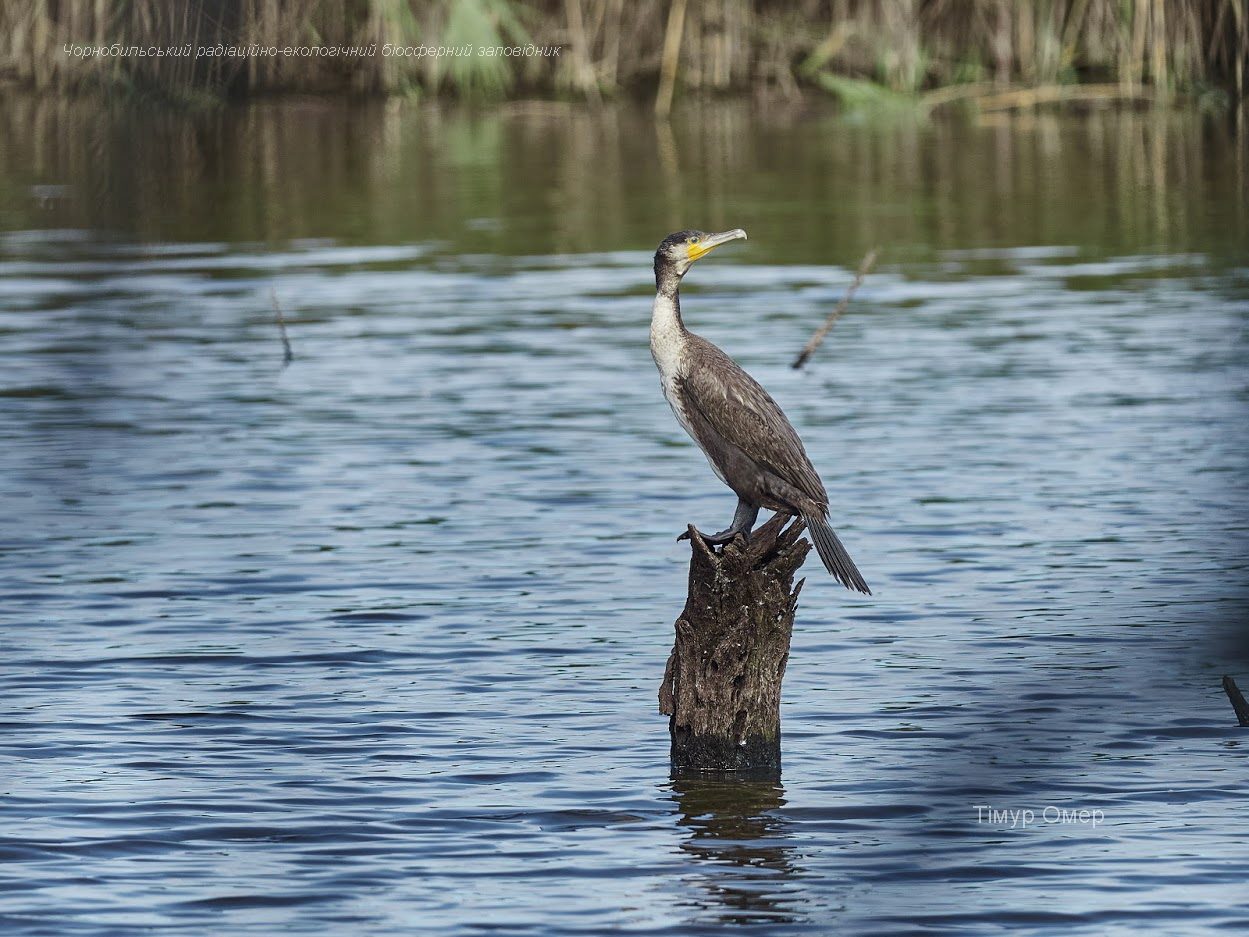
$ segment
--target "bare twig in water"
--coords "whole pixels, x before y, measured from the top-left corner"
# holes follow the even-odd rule
[[[275,317],[283,347],[283,361],[282,368],[285,369],[292,361],[294,357],[287,333],[285,319],[275,289],[271,289],[271,298],[275,313]]]
[[[854,294],[877,259],[878,249],[873,247],[864,257],[850,286],[840,302],[822,325],[812,336],[792,364],[793,369],[800,369],[819,346],[833,325],[846,309]]]
[[[1249,727],[1249,705],[1233,678],[1225,675],[1222,679],[1222,685],[1235,711],[1239,725],[1243,727]]]

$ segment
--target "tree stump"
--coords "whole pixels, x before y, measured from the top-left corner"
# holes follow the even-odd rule
[[[674,773],[747,772],[756,775],[780,775],[780,699],[798,596],[805,579],[794,585],[794,577],[811,547],[801,520],[779,514],[753,532],[748,542],[738,539],[716,551],[689,528],[692,554],[686,605],[675,623],[675,639],[659,694],[660,712],[670,716],[671,760]]]

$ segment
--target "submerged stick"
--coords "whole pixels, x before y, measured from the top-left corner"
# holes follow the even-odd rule
[[[864,257],[859,266],[854,279],[841,300],[822,325],[814,333],[792,364],[792,369],[800,369],[819,346],[835,322],[845,311],[852,297],[877,259],[878,249],[873,247]]]
[[[660,712],[670,716],[671,764],[676,776],[709,772],[777,776],[780,770],[780,699],[798,596],[804,582],[793,580],[811,547],[802,521],[778,514],[752,533],[748,541],[739,537],[716,552],[690,527],[691,555],[687,601],[675,624],[675,638],[659,693]]]
[[[275,289],[271,289],[271,299],[275,312],[275,316],[283,348],[283,361],[282,368],[285,369],[292,361],[294,356],[287,334],[285,319]]]
[[[1230,701],[1236,714],[1239,726],[1249,727],[1249,704],[1233,678],[1226,675],[1222,679],[1222,686]]]

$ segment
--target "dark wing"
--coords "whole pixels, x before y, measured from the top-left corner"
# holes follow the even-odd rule
[[[687,353],[690,357],[689,366],[679,379],[683,401],[697,411],[715,433],[758,464],[822,505],[828,505],[827,493],[807,454],[799,437],[778,405],[763,387],[715,345],[696,335],[688,334]]]

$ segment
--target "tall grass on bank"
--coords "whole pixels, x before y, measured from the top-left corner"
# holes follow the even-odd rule
[[[30,0],[0,5],[0,75],[40,88],[131,87],[176,96],[207,94],[218,96],[284,91],[389,93],[449,91],[463,95],[653,93],[662,72],[682,90],[715,92],[766,89],[795,97],[805,85],[847,93],[865,86],[903,94],[953,85],[1046,86],[1087,82],[1166,93],[1220,87],[1243,100],[1249,63],[1249,0],[711,0],[675,4],[669,0],[165,0]],[[102,47],[223,45],[365,47],[376,43],[375,55],[330,58],[75,57],[64,52],[66,44]],[[560,55],[545,57],[383,57],[383,44],[488,47],[525,45],[560,46]],[[665,37],[677,52],[664,61]]]

